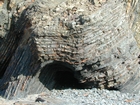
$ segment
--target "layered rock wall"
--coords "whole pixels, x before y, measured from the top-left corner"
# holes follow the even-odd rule
[[[138,60],[139,50],[134,35],[138,36],[139,22],[138,24],[139,12],[138,14],[139,6],[139,2],[136,0],[132,1],[116,0],[103,0],[99,2],[91,0],[92,1],[84,0],[63,0],[55,2],[51,1],[36,1],[31,0],[27,1],[20,1],[15,3],[11,2],[7,2],[8,6],[7,14],[9,14],[7,17],[9,20],[12,13],[10,22],[8,22],[8,26],[11,25],[11,27],[7,28],[6,34],[1,34],[0,44],[1,42],[0,49],[0,68],[1,68],[0,72],[4,74],[1,80],[0,88],[1,90],[1,95],[5,97],[5,98],[22,97],[28,94],[35,93],[39,93],[44,91],[48,89],[53,89],[57,84],[54,78],[56,76],[56,72],[61,71],[65,71],[67,69],[74,74],[75,78],[86,88],[96,87],[99,88],[114,89],[118,89],[125,92],[138,92],[140,88],[139,77],[140,73],[139,72]],[[135,90],[129,88],[131,85]],[[4,32],[4,29],[1,30]]]

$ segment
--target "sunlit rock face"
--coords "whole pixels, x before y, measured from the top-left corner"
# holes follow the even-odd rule
[[[40,1],[28,0],[25,2],[20,2],[16,4],[18,8],[15,12],[12,8],[13,3],[9,3],[9,13],[13,14],[10,21],[11,26],[7,32],[3,34],[0,40],[0,60],[1,84],[0,82],[1,95],[5,97],[5,98],[22,97],[32,93],[39,93],[45,91],[49,89],[59,89],[74,88],[79,89],[90,88],[97,87],[95,88],[115,89],[120,90],[124,92],[138,92],[140,88],[139,77],[140,74],[138,64],[139,60],[138,56],[140,52],[136,41],[134,37],[137,31],[136,23],[135,19],[138,17],[137,13],[138,9],[137,5],[139,5],[137,1],[135,1],[135,5],[127,1],[119,0],[103,0],[99,2],[92,0],[74,0],[46,1],[44,0]],[[11,17],[7,17],[8,19]],[[130,86],[132,87],[130,90]]]

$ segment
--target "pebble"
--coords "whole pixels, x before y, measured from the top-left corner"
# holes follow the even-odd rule
[[[55,89],[50,91],[46,93],[42,93],[44,94],[44,97],[40,97],[42,96],[38,94],[39,98],[35,95],[31,95],[29,99],[29,97],[22,99],[20,99],[20,101],[22,100],[27,101],[27,102],[32,100],[32,102],[38,99],[39,99],[44,100],[41,102],[45,104],[42,105],[48,105],[43,102],[47,102],[51,103],[49,105],[81,105],[113,105],[139,105],[140,103],[140,94],[136,94],[122,93],[118,91],[111,90],[111,91],[103,89],[103,90],[92,88],[94,89],[71,89],[59,90],[55,90]],[[19,101],[17,100],[13,100],[14,102]],[[48,101],[43,101],[46,100]],[[55,101],[58,100],[60,101]],[[64,103],[66,104],[61,104]]]

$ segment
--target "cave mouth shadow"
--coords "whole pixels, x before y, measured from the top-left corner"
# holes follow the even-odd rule
[[[84,89],[84,84],[80,83],[79,83],[78,79],[75,78],[75,72],[71,66],[70,68],[70,65],[63,64],[59,62],[54,62],[56,63],[48,64],[41,70],[39,77],[40,82],[47,88],[50,90],[55,89],[61,90],[64,89]]]
[[[83,89],[83,85],[78,82],[78,81],[74,76],[73,72],[66,70],[68,71],[57,71],[55,75],[55,78],[54,79],[56,84],[54,85],[54,89],[60,89],[58,90],[65,89],[69,89],[67,88],[76,89]]]

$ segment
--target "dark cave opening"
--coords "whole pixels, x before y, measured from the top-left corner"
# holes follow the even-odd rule
[[[84,86],[80,83],[79,82],[74,76],[74,73],[68,70],[64,71],[58,71],[56,72],[54,80],[55,80],[55,84],[54,89],[64,89],[68,88],[77,89],[82,89],[83,87]]]
[[[86,82],[82,82],[81,84],[81,81],[80,81],[82,77],[79,72],[75,71],[73,67],[70,67],[72,66],[63,62],[54,62],[56,63],[52,62],[54,63],[48,64],[41,70],[39,77],[40,82],[48,89],[50,90],[55,89],[61,90],[64,89],[86,89],[99,88],[98,83],[97,81],[93,82],[95,81],[88,81],[88,77]],[[106,89],[111,90],[118,90],[118,89],[114,87],[109,87],[111,88],[106,87]]]
[[[82,89],[84,88],[84,84],[80,83],[79,82],[77,78],[75,78],[75,74],[74,70],[71,70],[73,69],[66,66],[67,65],[63,65],[60,63],[53,63],[55,64],[51,64],[47,65],[42,69],[40,74],[39,77],[40,80],[43,84],[45,86],[50,90],[55,89],[60,89],[58,90],[65,89],[70,89],[68,88],[75,89]]]

